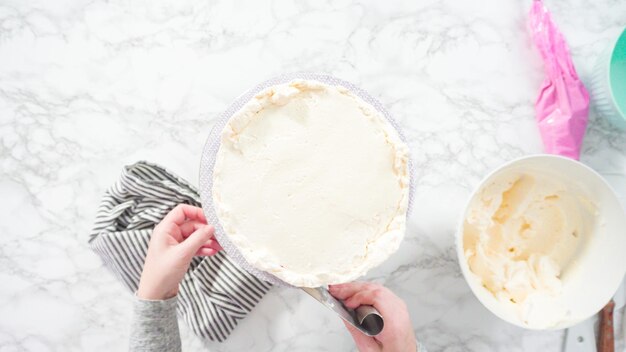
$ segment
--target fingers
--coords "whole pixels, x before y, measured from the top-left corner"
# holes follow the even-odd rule
[[[198,256],[211,256],[219,252],[213,248],[202,247],[196,251],[195,255]]]
[[[222,248],[217,241],[213,238],[204,244],[196,251],[195,255],[200,256],[210,256],[215,254],[221,250],[222,250]]]
[[[357,329],[350,324],[345,321],[342,321],[351,335],[354,341],[357,348],[360,352],[375,352],[382,351],[382,348],[374,338],[365,335]]]
[[[180,228],[183,238],[187,238],[194,232],[202,227],[206,225],[198,221],[188,221],[179,227]],[[222,250],[222,248],[215,237],[213,237],[214,233],[209,240],[200,247],[203,248],[213,248],[216,252]]]
[[[353,309],[359,307],[357,306],[366,305],[379,306],[378,302],[380,297],[379,291],[373,290],[366,290],[358,292],[344,301],[344,305],[349,308]]]
[[[363,282],[353,282],[351,283],[347,283],[336,285],[330,285],[329,288],[330,293],[335,297],[342,300],[346,299],[354,295],[356,293],[365,290],[374,284]]]
[[[194,255],[203,245],[207,244],[212,237],[214,233],[214,229],[212,226],[206,225],[196,230],[192,233],[182,242],[178,245],[185,254],[185,255],[190,257]]]
[[[181,234],[183,238],[187,238],[189,235],[203,226],[207,226],[203,222],[195,220],[189,220],[179,226]]]
[[[361,305],[372,305],[384,315],[385,306],[387,306],[386,301],[391,301],[397,299],[387,289],[380,285],[366,282],[356,282],[354,283],[350,283],[330,286],[329,290],[332,295],[337,298],[343,300],[344,305],[349,308],[354,309]]]
[[[206,218],[201,208],[186,204],[179,204],[165,216],[162,222],[170,222],[180,226],[187,220],[196,220],[201,222],[205,224],[207,223]]]
[[[153,230],[153,234],[150,242],[156,241],[154,242],[162,242],[161,240],[169,235],[170,235],[174,238],[179,242],[183,240],[183,236],[182,236],[180,228],[176,224],[169,222],[163,222],[163,221],[157,225]]]
[[[219,251],[223,249],[216,239],[214,238],[210,240],[200,248],[211,248],[217,251]]]

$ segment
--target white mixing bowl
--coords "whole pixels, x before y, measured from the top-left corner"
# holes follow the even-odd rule
[[[474,294],[485,307],[501,319],[518,326],[530,329],[558,329],[570,327],[595,314],[609,301],[617,289],[626,272],[626,215],[613,190],[598,173],[578,161],[554,155],[533,155],[514,160],[502,166],[489,174],[473,192],[463,213],[456,237],[456,246],[459,262],[464,276]],[[532,173],[541,172],[568,186],[568,188],[591,201],[597,207],[597,217],[591,233],[584,249],[580,251],[574,261],[576,264],[572,267],[561,268],[567,277],[563,279],[562,301],[569,313],[567,316],[551,317],[556,322],[549,326],[530,326],[523,321],[512,303],[499,301],[482,284],[480,279],[470,269],[463,248],[463,226],[471,200],[480,193],[484,187],[512,170]]]

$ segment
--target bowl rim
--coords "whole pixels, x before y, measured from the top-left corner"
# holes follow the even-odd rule
[[[471,203],[474,198],[492,176],[504,169],[528,159],[554,159],[566,161],[584,169],[592,174],[606,187],[610,194],[616,201],[622,213],[626,213],[625,209],[613,188],[597,171],[577,160],[558,155],[543,153],[538,153],[519,157],[499,165],[486,174],[474,188],[468,197],[459,218],[455,234],[455,247],[457,254],[457,258],[463,277],[475,298],[490,312],[502,320],[513,325],[529,330],[542,331],[558,330],[570,327],[592,316],[592,314],[584,319],[577,321],[573,321],[544,328],[525,325],[518,319],[514,320],[510,319],[500,312],[492,310],[476,291],[477,287],[471,284],[469,280],[474,280],[473,273],[469,268],[463,248],[463,235],[464,221],[468,210]],[[609,298],[612,298],[615,293],[624,279],[623,277],[612,289]],[[626,267],[623,267],[622,277],[626,274]],[[493,296],[494,302],[498,302]],[[603,304],[598,311],[602,308]]]

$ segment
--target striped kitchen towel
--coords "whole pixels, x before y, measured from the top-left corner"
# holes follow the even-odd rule
[[[132,293],[137,290],[152,230],[170,210],[180,203],[200,206],[198,191],[184,180],[157,165],[142,161],[124,168],[120,178],[105,194],[98,209],[94,227],[90,235],[89,242],[90,246],[102,259],[106,265]],[[196,334],[202,337],[221,342],[225,340],[240,320],[244,318],[269,290],[271,285],[251,275],[232,262],[222,250],[216,255],[209,257],[194,257],[188,270],[180,286],[177,312]]]

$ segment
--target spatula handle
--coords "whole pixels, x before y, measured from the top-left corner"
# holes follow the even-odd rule
[[[610,300],[600,312],[600,322],[598,344],[598,352],[614,352],[614,335],[613,312],[615,304],[613,300]]]

